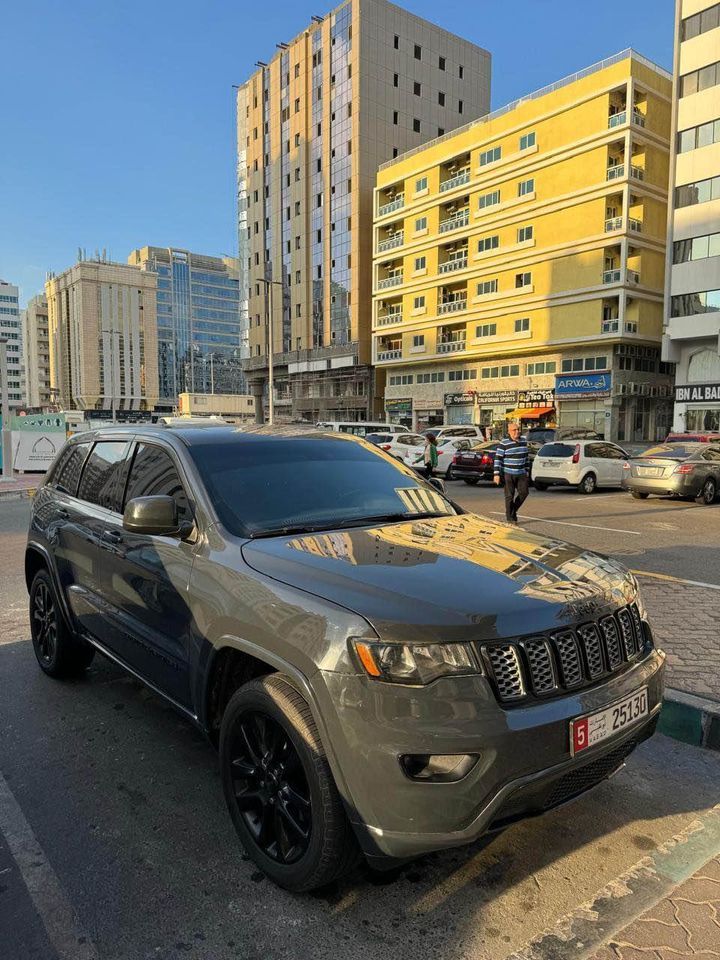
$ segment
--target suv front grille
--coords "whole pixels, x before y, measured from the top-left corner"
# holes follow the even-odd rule
[[[642,621],[636,603],[604,617],[597,622],[590,622],[545,635],[533,635],[508,642],[481,644],[480,650],[500,702],[509,704],[523,699],[531,694],[537,697],[548,697],[590,685],[603,677],[620,671],[644,650],[645,640]]]

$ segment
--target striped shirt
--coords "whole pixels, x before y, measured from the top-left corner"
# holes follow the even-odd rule
[[[527,440],[521,436],[516,440],[506,437],[501,441],[496,449],[494,463],[494,475],[499,477],[502,473],[513,476],[523,476],[529,473],[528,450]]]

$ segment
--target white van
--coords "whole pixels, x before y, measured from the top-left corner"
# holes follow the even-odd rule
[[[364,438],[367,434],[376,433],[391,434],[404,433],[408,433],[408,428],[402,425],[382,422],[361,422],[357,421],[353,422],[332,421],[332,422],[320,421],[316,425],[319,429],[330,431],[347,433]]]

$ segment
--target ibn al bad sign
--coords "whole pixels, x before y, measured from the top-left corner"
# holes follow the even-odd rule
[[[708,402],[710,401],[720,402],[720,383],[703,383],[705,384],[683,385],[679,385],[675,387],[675,402]]]

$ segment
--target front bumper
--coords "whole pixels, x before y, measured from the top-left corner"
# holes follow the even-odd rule
[[[440,680],[423,689],[378,683],[364,677],[322,672],[322,695],[333,753],[346,789],[345,804],[365,853],[374,857],[407,858],[473,841],[486,832],[512,820],[544,811],[609,776],[642,739],[652,734],[662,702],[665,655],[654,648],[639,662],[601,684],[558,698],[503,710],[483,676]],[[650,715],[620,734],[572,758],[569,743],[569,720],[601,709],[645,686],[648,690]],[[480,759],[463,780],[449,783],[417,782],[404,775],[399,762],[400,754],[479,754]]]

